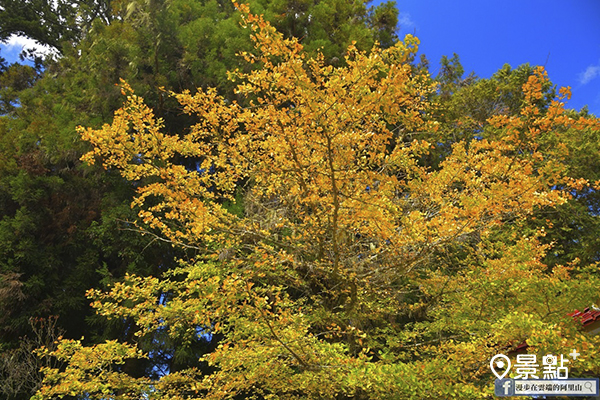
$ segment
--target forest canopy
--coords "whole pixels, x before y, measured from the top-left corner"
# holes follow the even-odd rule
[[[14,65],[2,72],[4,115],[0,120],[1,144],[2,263],[0,273],[1,390],[8,398],[155,399],[359,399],[492,398],[494,378],[489,369],[490,358],[499,353],[510,354],[525,344],[532,355],[559,354],[578,348],[582,355],[569,363],[570,376],[597,376],[600,371],[599,338],[584,332],[580,321],[568,315],[598,302],[598,208],[600,119],[565,107],[570,88],[555,88],[542,67],[503,68],[488,80],[465,75],[457,56],[442,59],[441,74],[432,78],[425,62],[416,63],[419,40],[409,34],[400,42],[395,35],[397,12],[390,3],[368,10],[362,2],[254,2],[250,6],[226,2],[170,1],[111,2],[111,8],[88,3],[89,18],[64,19],[78,26],[50,35],[64,56],[40,69]],[[353,19],[335,20],[334,15],[354,15]],[[38,346],[37,357],[27,357]]]

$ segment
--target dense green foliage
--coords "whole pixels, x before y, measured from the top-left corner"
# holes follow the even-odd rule
[[[95,19],[99,19],[107,23],[111,22],[110,0],[57,0],[53,1],[43,0],[22,1],[18,0],[1,0],[0,5],[2,9],[0,16],[0,40],[4,41],[12,35],[19,35],[26,36],[34,40],[40,45],[49,46],[60,52],[67,46],[77,44],[83,35]]]

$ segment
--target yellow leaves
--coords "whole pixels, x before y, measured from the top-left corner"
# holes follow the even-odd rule
[[[62,340],[58,345],[57,349],[51,355],[68,363],[65,370],[46,367],[42,369],[45,375],[44,384],[36,394],[36,398],[51,398],[67,396],[76,396],[83,393],[93,398],[105,398],[114,394],[116,390],[121,390],[123,399],[135,398],[135,393],[142,393],[146,390],[149,380],[145,378],[136,379],[117,372],[119,365],[123,364],[126,359],[144,357],[135,347],[111,341],[89,347],[82,346],[80,341],[70,340]]]
[[[527,102],[532,102],[536,100],[540,100],[542,97],[542,85],[548,81],[547,74],[543,67],[538,66],[534,71],[534,73],[529,77],[527,82],[523,85],[523,91]]]
[[[401,398],[430,396],[440,385],[434,379],[464,380],[459,361],[481,364],[475,348],[491,349],[549,329],[565,310],[565,301],[585,290],[568,285],[571,267],[555,267],[551,274],[540,260],[548,248],[535,237],[511,237],[500,228],[520,223],[538,207],[551,207],[566,201],[567,194],[553,188],[559,184],[582,189],[588,182],[566,177],[567,146],[556,144],[549,152],[542,144],[556,129],[597,126],[596,119],[568,119],[561,102],[552,102],[546,111],[541,105],[547,76],[538,68],[524,86],[525,101],[519,115],[496,115],[487,121],[496,136],[440,143],[439,124],[428,100],[436,89],[427,75],[415,73],[409,62],[419,41],[410,36],[390,49],[374,48],[369,55],[350,46],[344,67],[326,66],[322,56],[308,60],[297,40],[286,40],[260,17],[252,16],[242,4],[243,20],[253,31],[256,49],[242,57],[263,66],[250,72],[235,71],[241,104],[225,100],[213,89],[171,94],[197,122],[182,134],[164,134],[162,124],[125,83],[122,89],[127,98],[111,124],[97,130],[80,128],[81,136],[95,146],[83,159],[92,162],[98,158],[135,184],[137,194],[131,205],[137,209],[142,229],[176,245],[192,247],[202,263],[191,263],[166,274],[165,279],[127,277],[107,294],[93,291],[94,305],[103,316],[135,319],[141,335],[167,327],[168,335],[189,342],[198,337],[198,332],[224,334],[219,347],[205,358],[216,370],[203,378],[178,375],[155,384],[164,391],[179,383],[215,400],[248,393],[321,398],[368,389],[387,397],[390,381],[418,380],[414,370],[430,373],[418,391],[407,393],[407,385],[392,385]],[[130,350],[111,346],[89,350],[71,344],[77,365],[72,378],[59,376],[74,391],[82,381],[83,353],[106,361]],[[239,197],[244,208],[235,212],[225,203]],[[466,119],[461,129],[481,129],[476,121]],[[163,293],[170,293],[167,303],[156,302]],[[472,387],[465,399],[482,394]],[[195,165],[184,167],[180,160],[193,160]],[[472,377],[484,374],[473,366]]]
[[[494,227],[502,223],[509,214],[513,218],[517,215],[525,216],[533,211],[535,206],[559,204],[564,200],[558,192],[550,190],[545,179],[537,175],[532,161],[514,155],[514,147],[506,143],[490,142],[485,139],[471,142],[468,146],[464,143],[457,143],[453,145],[452,153],[441,163],[439,170],[429,172],[423,171],[419,177],[407,184],[411,194],[406,203],[418,204],[419,213],[410,212],[402,221],[408,230],[402,232],[429,232],[425,235],[412,236],[415,240],[429,246],[439,243],[448,243],[475,232],[484,234]],[[395,239],[402,243],[405,239]]]
[[[571,91],[571,87],[562,87],[559,89],[559,93],[561,97],[561,98],[565,98],[568,100],[570,100],[572,94]]]

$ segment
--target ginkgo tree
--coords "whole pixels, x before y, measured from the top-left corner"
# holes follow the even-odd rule
[[[567,148],[559,141],[568,131],[599,131],[600,121],[591,117],[571,118],[563,110],[568,88],[546,108],[538,104],[547,74],[539,67],[523,87],[524,101],[519,115],[491,117],[483,135],[479,132],[449,144],[442,126],[434,119],[436,86],[426,73],[411,66],[419,41],[410,35],[393,47],[364,53],[350,46],[343,66],[328,65],[322,57],[310,58],[296,39],[286,39],[259,16],[251,15],[245,5],[237,5],[256,45],[254,51],[239,56],[260,66],[250,72],[231,71],[241,103],[226,100],[211,89],[171,94],[197,122],[184,132],[167,133],[150,108],[123,82],[124,106],[115,113],[113,123],[100,129],[80,128],[81,136],[94,146],[84,159],[119,172],[138,189],[131,205],[139,211],[139,232],[195,251],[196,257],[159,277],[128,276],[108,292],[90,291],[93,308],[105,317],[134,319],[139,339],[160,331],[186,343],[205,338],[219,341],[217,348],[199,360],[211,368],[173,371],[157,380],[127,375],[120,366],[129,359],[146,357],[134,343],[112,341],[89,347],[76,340],[61,340],[56,351],[44,353],[65,362],[63,368],[45,370],[45,382],[35,398],[49,399],[68,395],[91,399],[227,399],[234,398],[311,399],[363,399],[490,398],[494,390],[488,359],[527,341],[532,352],[559,354],[576,347],[583,354],[569,366],[572,374],[599,373],[598,338],[584,335],[567,313],[597,301],[597,266],[572,264],[549,268],[541,261],[549,246],[540,244],[546,229],[531,230],[524,222],[534,211],[567,203],[571,190],[597,184],[569,177]],[[435,165],[428,165],[432,151],[443,146],[451,150],[436,152]]]

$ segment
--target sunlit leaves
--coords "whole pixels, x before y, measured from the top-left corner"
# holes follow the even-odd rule
[[[187,342],[218,334],[219,346],[201,360],[214,369],[202,377],[193,369],[172,374],[151,385],[157,397],[225,399],[240,395],[295,399],[353,397],[364,398],[482,397],[491,390],[484,378],[490,353],[528,341],[536,348],[558,352],[557,343],[581,343],[574,322],[564,316],[574,302],[593,302],[594,291],[570,278],[576,264],[549,269],[541,260],[549,246],[539,243],[543,233],[508,228],[529,218],[535,210],[552,208],[568,201],[570,187],[587,185],[587,181],[569,178],[564,161],[569,149],[548,147],[544,141],[556,129],[597,129],[597,119],[568,120],[560,102],[542,103],[545,73],[538,68],[523,87],[524,102],[518,115],[499,114],[489,119],[486,136],[442,143],[447,127],[434,120],[434,108],[428,101],[435,89],[425,73],[417,72],[409,64],[418,42],[413,36],[385,50],[376,47],[367,54],[350,45],[344,67],[329,66],[322,56],[308,58],[297,39],[286,39],[260,17],[249,15],[242,5],[244,23],[252,30],[255,52],[241,54],[248,62],[260,61],[260,70],[231,72],[239,84],[236,95],[245,97],[245,106],[219,97],[214,89],[172,94],[197,122],[180,134],[165,134],[161,121],[124,82],[126,100],[111,124],[99,129],[81,129],[82,136],[95,146],[85,160],[99,159],[135,185],[138,194],[131,204],[139,210],[138,226],[145,234],[196,250],[196,258],[160,279],[130,277],[107,292],[91,292],[97,312],[110,318],[131,318],[138,324],[138,337],[162,330]],[[76,391],[80,382],[105,382],[91,375],[70,380],[54,370],[57,384]],[[228,212],[237,192],[243,194],[244,212]],[[444,145],[448,149],[439,160],[427,165],[428,155]],[[198,160],[195,169],[181,166],[186,157]],[[146,394],[138,382],[131,381],[132,388]],[[91,350],[80,346],[73,355]],[[98,353],[99,360],[112,357]]]

